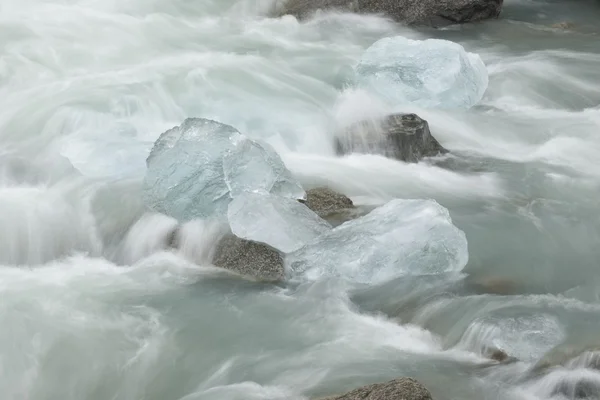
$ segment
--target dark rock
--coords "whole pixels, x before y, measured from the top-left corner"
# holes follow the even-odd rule
[[[284,276],[284,267],[282,255],[276,250],[264,244],[241,239],[232,235],[227,235],[218,243],[213,260],[214,265],[237,273],[256,280],[269,282],[282,280]]]
[[[301,18],[307,17],[319,10],[336,10],[363,13],[378,13],[383,14],[397,21],[409,24],[426,25],[438,27],[482,20],[493,18],[497,18],[501,11],[503,0],[288,0],[276,11],[277,15],[289,14]]]
[[[370,385],[362,387],[340,396],[336,396],[328,397],[321,400],[432,400],[430,392],[419,382],[411,378],[400,378],[389,382]]]
[[[417,162],[423,158],[448,153],[431,134],[428,123],[415,114],[393,114],[380,121],[363,121],[353,125],[345,132],[343,137],[336,138],[336,150],[339,155],[355,152],[360,153],[380,154],[392,158],[407,162]]]

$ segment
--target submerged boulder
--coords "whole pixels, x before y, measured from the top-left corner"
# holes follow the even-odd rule
[[[381,13],[397,21],[409,24],[426,25],[437,27],[483,20],[498,17],[501,11],[503,0],[287,0],[275,10],[277,15],[284,15],[289,14],[301,18],[307,17],[319,10],[335,10],[364,13]]]
[[[400,378],[388,382],[369,385],[359,388],[340,396],[332,396],[320,400],[432,400],[431,394],[426,387],[414,379],[410,378]]]
[[[417,162],[423,158],[443,154],[448,152],[431,134],[427,121],[414,114],[393,114],[380,121],[363,121],[353,125],[340,136],[336,138],[336,150],[338,155],[342,155],[355,152],[356,153],[379,154],[407,162]]]

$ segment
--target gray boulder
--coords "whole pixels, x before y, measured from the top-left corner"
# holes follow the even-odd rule
[[[274,282],[282,280],[284,276],[284,270],[283,257],[281,253],[265,244],[250,241],[239,238],[233,235],[226,235],[218,244],[215,250],[215,254],[212,261],[214,265],[234,272],[257,281]]]
[[[423,158],[448,153],[431,134],[427,121],[414,114],[393,114],[380,121],[363,121],[353,125],[340,136],[336,138],[336,150],[339,155],[350,153],[358,153],[379,154],[407,162],[417,162]]]
[[[352,391],[340,396],[334,396],[325,398],[320,400],[432,400],[430,392],[419,382],[411,378],[400,378],[388,382],[365,386]]]
[[[319,10],[336,10],[361,13],[378,13],[383,14],[399,22],[410,24],[438,27],[482,20],[498,17],[501,11],[503,0],[289,0],[285,1],[277,8],[276,15],[283,15],[289,14],[301,18],[307,17]]]

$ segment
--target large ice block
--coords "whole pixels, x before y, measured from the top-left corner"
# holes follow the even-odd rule
[[[365,216],[345,223],[322,235],[286,258],[286,267],[292,275],[302,274],[309,279],[316,279],[322,276],[338,277],[361,283],[378,283],[403,275],[421,275],[442,273],[462,270],[468,260],[468,250],[466,238],[463,232],[453,225],[448,211],[433,200],[404,200],[396,199],[374,210]]]
[[[244,192],[237,196],[229,205],[227,216],[232,232],[238,237],[266,244],[285,253],[293,252],[307,243],[313,241],[323,234],[331,230],[332,226],[303,204],[295,200],[270,194]]]
[[[488,85],[488,76],[486,66],[477,54],[469,53],[459,44],[449,41],[436,39],[420,40],[412,40],[399,36],[381,39],[367,49],[356,67],[355,79],[358,86],[382,98],[392,105],[412,104],[424,107],[447,108],[469,108],[480,101]]]
[[[246,138],[237,142],[235,147],[223,156],[223,165],[225,181],[233,198],[244,192],[266,192],[294,199],[305,199],[305,192],[301,185],[293,178],[291,173],[285,166],[280,157],[272,147],[265,143],[260,143]]]
[[[225,219],[228,205],[232,198],[246,191],[272,193],[297,199],[305,196],[304,190],[293,178],[277,154],[267,145],[248,139],[233,127],[212,120],[197,118],[185,119],[183,124],[163,133],[155,143],[147,161],[147,170],[144,183],[144,200],[150,208],[185,222],[197,218],[215,217]]]

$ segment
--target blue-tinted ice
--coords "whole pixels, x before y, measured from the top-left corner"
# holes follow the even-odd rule
[[[246,191],[271,193],[296,199],[304,198],[305,192],[287,169],[278,155],[269,146],[249,139],[231,126],[207,119],[192,118],[184,120],[183,124],[163,133],[156,142],[147,160],[148,167],[144,183],[144,198],[147,205],[153,209],[182,221],[212,217],[225,219],[228,205],[234,197]]]
[[[464,233],[452,224],[448,211],[433,200],[406,200],[396,199],[374,210],[365,216],[345,223],[322,235],[286,258],[286,264],[289,272],[294,275],[300,274],[310,279],[316,279],[322,276],[338,277],[361,283],[375,283],[382,282],[404,275],[421,275],[461,271],[468,261],[468,246]]]
[[[477,54],[469,53],[459,44],[450,41],[434,39],[422,40],[412,40],[399,36],[380,39],[366,50],[355,69],[356,85],[384,99],[392,105],[412,104],[423,107],[440,108],[469,108],[480,101],[488,85],[488,76],[485,64]]]

